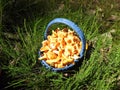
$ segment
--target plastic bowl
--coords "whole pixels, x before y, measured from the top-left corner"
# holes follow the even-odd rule
[[[76,32],[82,43],[82,47],[80,52],[80,56],[79,54],[80,58],[78,59],[76,59],[74,60],[75,64],[73,64],[75,65],[71,64],[63,68],[55,68],[46,63],[46,61],[45,60],[41,60],[41,64],[46,67],[46,68],[51,70],[54,71],[58,72],[59,71],[66,71],[70,69],[76,65],[76,63],[78,63],[84,55],[86,44],[86,42],[84,34],[80,28],[73,22],[67,19],[63,18],[56,18],[54,19],[48,23],[48,24],[45,31],[44,36],[44,40],[46,40],[48,35],[49,29],[51,25],[58,23],[64,24],[68,26],[74,30]],[[39,52],[39,56],[40,58],[42,53],[40,50]]]

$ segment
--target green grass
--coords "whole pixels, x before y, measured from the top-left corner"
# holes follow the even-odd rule
[[[97,4],[103,9],[103,12],[99,11],[99,9],[95,9],[95,13],[90,14],[87,14],[84,10],[84,9],[88,11],[88,13],[91,8],[96,8],[93,6],[86,6],[86,3],[89,3],[90,5],[94,4],[86,1],[86,0],[82,2],[78,2],[78,6],[81,5],[79,9],[79,7],[73,8],[74,4],[74,2],[73,1],[71,5],[66,1],[63,0],[65,5],[65,7],[56,13],[56,11],[48,12],[46,12],[50,14],[49,15],[45,15],[41,17],[34,18],[34,20],[28,21],[24,19],[23,25],[17,26],[14,29],[16,30],[16,34],[18,39],[14,39],[14,37],[12,41],[8,36],[4,37],[1,33],[0,39],[1,61],[0,66],[1,64],[2,70],[6,72],[6,77],[4,78],[8,78],[7,85],[3,88],[6,89],[23,89],[28,90],[26,89],[35,90],[116,90],[120,89],[119,85],[120,81],[120,70],[119,72],[120,64],[119,66],[120,60],[119,61],[120,55],[120,50],[118,40],[119,42],[119,33],[120,35],[119,28],[119,21],[115,21],[111,24],[107,26],[106,25],[107,21],[106,20],[110,15],[114,13],[114,11],[110,13],[105,12],[105,5],[101,6],[101,4],[100,3],[106,2],[103,0]],[[67,72],[72,76],[68,77],[65,77],[63,72],[60,73],[52,72],[46,69],[42,66],[38,60],[38,51],[40,48],[41,43],[43,39],[44,32],[48,23],[48,22],[57,17],[61,17],[69,19],[75,22],[83,31],[86,37],[86,40],[90,43],[92,43],[92,48],[91,46],[88,54],[90,55],[89,59],[86,54],[85,57],[83,61],[81,67],[80,65],[79,70],[74,70],[70,72]],[[113,32],[109,39],[107,36],[101,34],[101,33],[111,31],[109,30],[115,29],[116,32]],[[101,19],[101,14],[105,14],[104,20],[102,17]],[[107,5],[111,4],[111,0]],[[53,27],[61,27],[57,25]],[[52,2],[50,3],[54,3],[55,0]],[[112,10],[113,9],[109,9],[108,11]],[[67,4],[68,6],[70,8],[67,8]],[[54,6],[55,5],[51,6],[53,8]]]

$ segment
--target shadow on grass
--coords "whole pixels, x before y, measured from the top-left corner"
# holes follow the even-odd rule
[[[37,0],[28,0],[30,1],[26,0],[4,0],[6,1],[2,1],[4,5],[2,6],[4,6],[2,14],[4,15],[2,15],[2,19],[3,29],[4,27],[3,31],[8,32],[15,32],[15,27],[19,26],[22,27],[23,25],[24,20],[25,18],[28,22],[36,19],[37,17],[41,17],[41,18],[45,16],[47,14],[54,9],[56,3],[51,1]],[[53,3],[55,4],[52,4]]]

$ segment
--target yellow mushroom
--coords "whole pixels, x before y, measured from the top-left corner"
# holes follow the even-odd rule
[[[51,49],[47,46],[42,46],[40,50],[43,51],[49,51]]]
[[[48,59],[53,59],[57,58],[57,54],[56,54],[53,52],[49,51],[46,53],[48,57]]]
[[[88,43],[86,43],[86,51],[88,48]]]
[[[40,50],[43,51],[43,56],[38,59],[41,60],[45,60],[47,64],[48,63],[51,67],[52,66],[56,68],[62,68],[70,64],[75,64],[74,59],[78,59],[79,58],[78,54],[79,55],[82,45],[81,41],[77,36],[75,32],[67,29],[68,28],[65,28],[61,30],[59,28],[54,31],[52,31],[52,35],[48,35],[47,39],[49,39],[42,42],[42,46]],[[87,50],[87,46],[86,44],[86,48]]]
[[[44,52],[43,56],[39,57],[38,60],[47,60],[48,58],[47,54],[45,53]]]

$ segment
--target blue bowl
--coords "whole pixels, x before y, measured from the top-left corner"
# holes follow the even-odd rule
[[[76,65],[76,63],[78,63],[84,55],[86,44],[86,42],[84,34],[80,28],[73,22],[67,19],[63,18],[57,18],[55,19],[54,19],[48,23],[48,24],[45,31],[44,36],[44,40],[46,40],[48,35],[50,26],[54,24],[59,23],[64,24],[68,26],[74,30],[80,39],[82,43],[82,47],[79,55],[80,57],[81,58],[77,59],[74,60],[75,64],[73,64],[75,65],[71,64],[63,68],[55,68],[46,63],[46,61],[45,60],[41,60],[41,64],[46,67],[46,68],[51,70],[54,71],[58,72],[59,71],[66,71],[70,69]],[[40,50],[39,52],[39,56],[40,58],[42,53]]]

